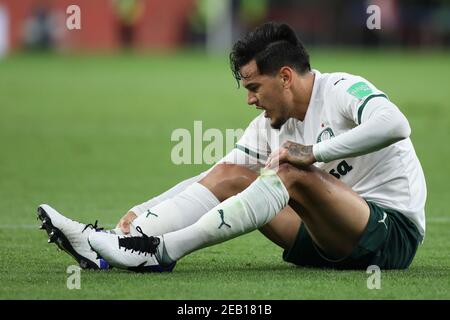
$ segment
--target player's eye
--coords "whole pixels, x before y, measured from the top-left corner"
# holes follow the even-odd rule
[[[247,89],[252,92],[255,93],[256,93],[259,87],[259,85],[250,85],[252,86],[248,86]]]

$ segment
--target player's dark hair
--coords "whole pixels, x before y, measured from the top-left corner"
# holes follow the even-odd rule
[[[308,54],[302,43],[298,38],[293,30],[287,24],[281,23],[269,22],[260,26],[235,43],[230,54],[230,64],[233,75],[237,82],[243,78],[240,72],[240,68],[248,63],[254,58],[260,74],[273,75],[280,70],[281,67],[288,66],[302,74],[311,70]]]

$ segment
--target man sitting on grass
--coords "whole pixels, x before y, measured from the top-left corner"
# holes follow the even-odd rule
[[[94,225],[85,225],[66,218],[47,205],[40,205],[38,214],[51,239],[87,268],[105,268],[109,265],[135,271],[171,271],[179,259],[195,250],[216,244],[258,229],[271,240],[284,249],[283,259],[296,265],[348,269],[364,269],[373,264],[383,269],[405,269],[410,265],[425,234],[425,215],[426,187],[423,172],[409,137],[411,131],[407,120],[387,96],[364,78],[346,73],[324,73],[311,69],[307,52],[291,28],[285,24],[268,23],[259,27],[234,45],[230,58],[234,78],[248,90],[247,103],[265,112],[252,121],[233,151],[207,172],[183,182],[159,196],[133,208],[121,219],[116,229],[102,232]]]

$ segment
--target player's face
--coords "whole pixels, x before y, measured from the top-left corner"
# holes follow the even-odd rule
[[[251,60],[248,64],[243,66],[240,71],[242,78],[242,84],[248,91],[247,103],[250,105],[255,105],[258,110],[265,110],[264,116],[271,119],[271,128],[279,129],[289,118],[289,114],[285,96],[281,79],[277,76],[265,75],[261,75],[258,70],[255,60]]]

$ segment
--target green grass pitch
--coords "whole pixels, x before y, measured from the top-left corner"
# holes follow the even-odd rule
[[[48,203],[70,217],[86,223],[99,220],[101,225],[112,226],[132,206],[164,191],[179,181],[207,169],[206,165],[175,166],[170,160],[170,152],[175,143],[170,141],[171,132],[178,127],[192,130],[194,120],[203,120],[203,128],[244,128],[258,112],[246,105],[246,92],[242,89],[238,90],[229,70],[227,58],[208,59],[200,54],[155,55],[85,56],[19,55],[0,61],[0,299],[450,299],[450,214],[448,209],[450,168],[450,86],[450,66],[448,52],[374,52],[316,49],[311,52],[313,67],[325,72],[344,71],[362,75],[386,92],[407,116],[412,128],[412,139],[424,169],[428,186],[427,219],[427,236],[410,269],[405,271],[381,271],[381,290],[369,290],[366,285],[368,274],[364,271],[338,271],[301,268],[282,262],[280,249],[257,232],[194,253],[181,260],[172,274],[137,274],[116,270],[105,272],[81,271],[81,290],[68,290],[66,269],[74,260],[47,243],[45,233],[39,230],[35,212],[40,203]]]

